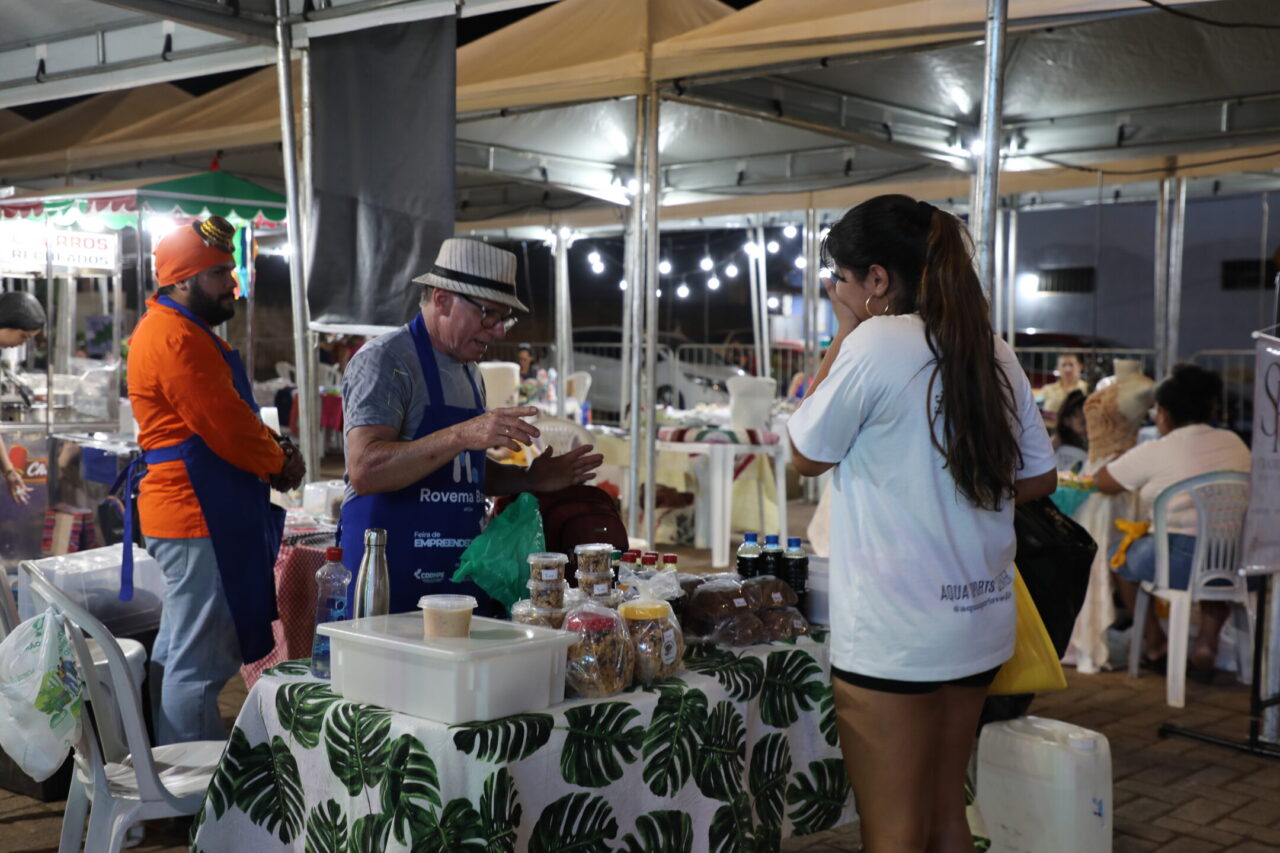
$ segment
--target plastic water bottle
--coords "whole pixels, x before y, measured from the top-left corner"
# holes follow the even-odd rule
[[[799,600],[797,605],[801,612],[805,612],[808,584],[808,557],[801,545],[801,537],[790,537],[784,556],[784,579],[796,594]]]
[[[737,550],[737,571],[744,579],[754,577],[760,574],[761,549],[755,532],[746,532],[744,536],[744,540]]]
[[[364,542],[364,554],[358,570],[355,592],[353,619],[379,615],[386,615],[389,611],[389,573],[385,551],[387,537],[386,530],[379,528],[370,528],[365,531]]]
[[[781,577],[784,570],[784,551],[779,542],[779,535],[769,533],[766,537],[766,543],[761,553],[760,566],[760,574]]]
[[[325,552],[325,563],[316,573],[316,599],[315,628],[325,623],[348,619],[347,608],[348,587],[351,581],[351,573],[342,563],[342,548],[330,547]],[[331,674],[330,663],[330,638],[316,630],[314,634],[311,661],[311,674],[318,678],[329,679]]]

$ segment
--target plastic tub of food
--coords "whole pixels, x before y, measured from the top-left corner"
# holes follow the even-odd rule
[[[551,609],[558,609],[564,607],[567,584],[563,580],[546,582],[532,580],[527,583],[527,587],[530,591],[530,599],[536,607]]]
[[[530,580],[537,582],[548,582],[563,581],[565,577],[565,567],[568,561],[567,555],[553,552],[531,553],[527,559],[530,571]]]
[[[482,617],[472,617],[469,637],[462,639],[424,639],[421,618],[418,613],[404,613],[322,624],[317,630],[331,638],[332,688],[349,701],[368,703],[447,724],[490,719],[545,709],[564,700],[566,650],[577,637],[561,631]]]
[[[424,638],[439,638],[464,639],[469,636],[472,614],[479,602],[471,595],[436,594],[422,596],[419,600],[418,605],[422,612]]]

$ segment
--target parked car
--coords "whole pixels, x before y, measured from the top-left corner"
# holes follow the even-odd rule
[[[688,409],[700,403],[728,404],[727,379],[744,372],[714,353],[698,351],[697,360],[682,363],[675,356],[678,346],[691,343],[685,339],[669,335],[659,335],[658,360],[656,371],[657,394],[659,403]],[[590,400],[594,411],[621,413],[622,389],[626,380],[622,372],[622,330],[618,327],[587,327],[573,330],[574,369],[590,371],[593,377],[590,394]]]

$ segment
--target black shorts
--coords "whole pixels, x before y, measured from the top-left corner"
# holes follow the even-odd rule
[[[946,681],[903,681],[879,678],[848,672],[832,667],[832,676],[852,685],[860,688],[896,694],[911,695],[920,695],[930,693],[949,685],[965,687],[987,687],[992,684],[1001,667],[997,667],[974,675]]]

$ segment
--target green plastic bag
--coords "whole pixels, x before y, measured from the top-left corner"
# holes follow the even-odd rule
[[[461,556],[459,567],[452,578],[454,582],[472,580],[491,597],[509,611],[512,604],[527,596],[529,575],[527,555],[547,550],[537,498],[533,494],[524,493],[493,519],[482,533],[474,539]]]

